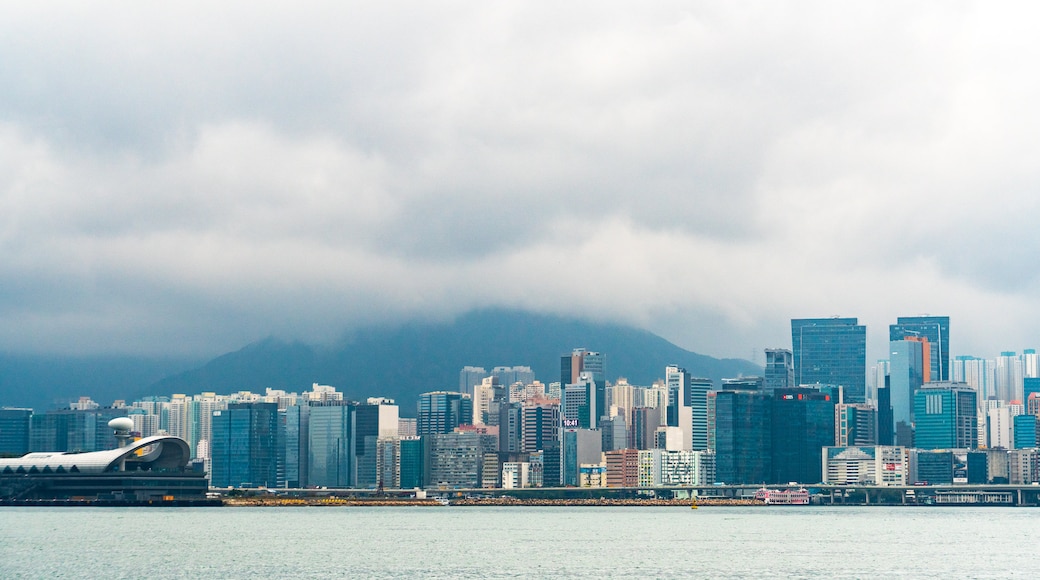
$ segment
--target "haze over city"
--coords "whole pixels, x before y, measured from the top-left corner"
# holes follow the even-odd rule
[[[284,7],[186,2],[175,5],[8,5],[0,23],[0,310],[0,351],[30,353],[215,355],[269,335],[321,343],[356,325],[454,316],[475,308],[504,307],[630,324],[651,330],[690,350],[720,357],[760,358],[763,347],[790,346],[790,318],[853,315],[868,327],[869,359],[885,357],[888,326],[898,317],[930,313],[951,317],[951,353],[983,356],[1040,345],[1035,229],[1040,81],[1029,66],[1039,58],[1028,5],[871,3],[725,4],[670,2],[638,7],[620,2],[568,5],[303,2]]]

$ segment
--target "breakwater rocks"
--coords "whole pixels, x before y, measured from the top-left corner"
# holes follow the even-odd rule
[[[450,505],[455,506],[669,506],[689,508],[693,502],[689,499],[633,498],[588,498],[554,499],[502,497],[490,497],[488,498],[460,498],[450,500]],[[697,507],[718,506],[752,506],[765,505],[762,501],[753,499],[719,498],[703,498],[696,501]]]

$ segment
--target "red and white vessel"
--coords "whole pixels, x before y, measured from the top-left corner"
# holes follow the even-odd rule
[[[754,498],[770,505],[809,505],[809,494],[807,490],[803,488],[782,490],[778,489],[768,489],[764,487],[756,491]]]

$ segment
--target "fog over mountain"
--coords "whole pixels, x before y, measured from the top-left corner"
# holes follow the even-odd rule
[[[187,365],[187,361],[157,361],[124,359],[67,361],[49,366],[44,359],[33,366],[17,359],[0,358],[0,397],[0,404],[18,404],[44,408],[50,403],[90,395],[103,405],[115,398],[130,399],[146,395],[192,394],[209,390],[224,394],[244,389],[262,393],[267,387],[302,392],[316,382],[336,386],[350,398],[361,400],[371,396],[385,396],[397,399],[405,415],[412,415],[418,394],[429,390],[458,390],[459,372],[463,366],[531,366],[543,383],[559,381],[560,357],[581,346],[607,354],[607,380],[627,377],[632,384],[648,385],[662,376],[666,364],[680,364],[696,375],[716,379],[761,373],[762,368],[742,360],[722,360],[686,351],[647,331],[613,324],[593,324],[574,319],[500,310],[473,311],[449,323],[410,323],[398,326],[377,326],[358,329],[332,346],[317,346],[268,338],[179,373],[169,370],[177,364]],[[164,369],[170,376],[147,379]]]

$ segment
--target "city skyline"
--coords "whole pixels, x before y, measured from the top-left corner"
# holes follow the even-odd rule
[[[364,324],[448,318],[476,308],[501,307],[624,323],[650,330],[690,350],[718,357],[760,358],[762,349],[786,344],[786,319],[841,314],[868,326],[868,360],[883,352],[892,316],[940,312],[957,320],[952,352],[981,355],[1040,343],[1040,279],[1027,264],[1040,248],[1029,217],[1037,209],[1033,97],[1040,85],[1027,65],[1040,54],[1025,26],[1031,6],[843,7],[803,3],[782,7],[672,3],[638,7],[607,3],[595,8],[469,4],[443,11],[425,4],[376,6],[316,2],[297,7],[260,7],[232,2],[215,8],[139,6],[128,12],[102,7],[14,5],[4,8],[0,109],[0,245],[6,259],[0,265],[0,353],[216,355],[269,336],[322,344]]]

